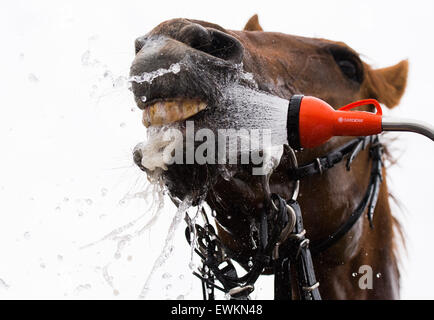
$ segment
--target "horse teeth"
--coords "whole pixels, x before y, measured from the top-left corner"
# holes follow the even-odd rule
[[[143,123],[145,127],[154,126],[159,126],[170,123],[181,121],[191,117],[201,111],[205,109],[207,105],[203,102],[196,100],[189,99],[185,100],[163,101],[156,102],[149,106],[144,109],[143,114]]]

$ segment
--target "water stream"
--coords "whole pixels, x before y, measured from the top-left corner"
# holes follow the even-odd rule
[[[185,214],[192,204],[192,200],[190,197],[186,197],[179,205],[176,213],[172,221],[168,231],[162,251],[154,263],[140,294],[138,298],[145,299],[150,289],[150,285],[152,278],[155,273],[166,261],[170,256],[173,250],[173,242],[175,233],[183,219]]]

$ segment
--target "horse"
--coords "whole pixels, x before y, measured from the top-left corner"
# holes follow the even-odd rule
[[[397,105],[405,91],[408,71],[408,61],[404,60],[392,66],[376,69],[362,61],[358,53],[343,42],[263,31],[256,14],[247,23],[243,31],[227,30],[216,24],[203,21],[179,18],[166,21],[135,41],[135,57],[130,70],[132,77],[163,70],[172,70],[148,81],[132,82],[132,90],[138,107],[146,113],[156,102],[170,110],[172,105],[185,106],[197,105],[186,115],[195,121],[206,121],[207,109],[196,107],[204,102],[211,109],[219,104],[223,85],[236,81],[246,86],[251,85],[239,74],[250,73],[257,90],[288,100],[297,93],[317,97],[337,108],[355,100],[373,98],[391,109]],[[336,244],[312,256],[323,299],[399,299],[399,247],[400,225],[391,212],[387,182],[386,169],[382,167],[382,179],[372,223],[376,227],[370,228],[367,218],[360,219]],[[233,175],[224,178],[213,165],[185,164],[171,164],[160,175],[172,198],[183,199],[188,193],[206,202],[214,212],[218,235],[226,248],[244,258],[252,256],[250,221],[262,210],[267,193],[275,193],[285,199],[291,198],[294,183],[287,173],[292,165],[288,149],[284,149],[280,162],[271,175],[268,189],[243,166],[237,166]],[[311,241],[324,239],[345,222],[360,202],[368,184],[371,165],[369,151],[366,147],[353,162],[349,172],[342,162],[319,175],[308,176],[301,181],[298,201],[303,214],[305,228]],[[323,145],[312,149],[304,149],[297,153],[298,163],[309,163],[348,141],[349,137],[335,137]],[[367,289],[359,285],[361,266],[369,266],[374,273],[372,287]],[[149,175],[150,171],[142,166],[143,154],[134,152],[134,162]],[[174,111],[172,118],[182,123],[186,118]],[[175,70],[177,61],[183,61],[183,69]],[[292,296],[297,297],[295,289]]]

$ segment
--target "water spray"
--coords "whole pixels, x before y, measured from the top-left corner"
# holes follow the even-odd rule
[[[235,85],[227,87],[223,93],[224,98],[214,110],[208,110],[204,119],[204,125],[211,128],[226,129],[269,130],[271,134],[271,144],[275,146],[288,144],[292,149],[311,148],[319,146],[335,136],[366,136],[375,135],[385,131],[409,131],[424,135],[434,141],[434,127],[430,124],[421,121],[384,116],[379,102],[374,99],[367,99],[354,102],[344,106],[336,110],[326,102],[313,96],[293,95],[289,101],[274,95],[245,87]],[[375,106],[375,112],[353,110],[364,106]]]
[[[312,148],[320,145],[324,143],[334,136],[366,136],[378,134],[384,131],[408,131],[421,134],[429,138],[434,141],[434,127],[427,123],[421,121],[402,119],[391,117],[383,116],[381,107],[378,101],[374,99],[367,99],[354,102],[343,107],[337,110],[333,109],[329,104],[322,100],[311,96],[295,95],[290,99],[287,117],[287,123],[288,143],[293,149],[306,148]],[[356,111],[352,111],[353,108],[369,105],[375,106],[376,112]]]

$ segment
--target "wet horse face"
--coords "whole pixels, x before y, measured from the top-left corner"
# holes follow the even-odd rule
[[[137,104],[146,114],[145,124],[154,128],[165,122],[177,122],[181,124],[188,118],[196,122],[206,121],[206,114],[216,108],[221,100],[224,87],[234,82],[287,99],[294,94],[312,95],[320,98],[337,107],[362,98],[375,98],[389,107],[396,106],[405,89],[408,65],[406,60],[392,67],[375,70],[361,60],[358,54],[344,43],[272,32],[263,32],[257,21],[257,17],[253,17],[248,23],[244,31],[231,31],[207,22],[183,19],[176,19],[163,22],[146,35],[136,40],[136,56],[131,67],[131,76],[140,79],[144,74],[148,75],[147,81],[132,82],[132,88]],[[231,248],[247,255],[251,254],[249,228],[251,218],[261,210],[264,202],[265,187],[261,180],[252,176],[246,167],[239,166],[230,177],[223,177],[214,165],[174,164],[164,171],[162,177],[172,196],[182,199],[190,193],[198,197],[205,194],[207,203],[216,211],[219,231],[223,240]],[[300,204],[303,210],[306,228],[313,239],[323,237],[331,233],[355,207],[362,197],[367,181],[369,160],[366,153],[356,161],[350,174],[343,168],[334,168],[332,175],[328,172],[320,177],[309,178],[301,184]],[[269,186],[271,192],[275,192],[286,198],[291,197],[292,183],[285,172],[291,165],[286,150],[278,166],[270,177]],[[299,153],[299,163],[309,161],[340,144],[344,138],[335,138],[324,146]],[[358,250],[356,243],[350,241],[334,255],[338,261],[351,259]],[[349,235],[353,239],[360,238],[363,226],[358,226]],[[151,115],[157,113],[156,108],[163,108],[168,121]],[[134,155],[135,162],[144,170],[142,163],[143,154],[137,151]],[[253,74],[253,81],[245,79],[245,72]]]

